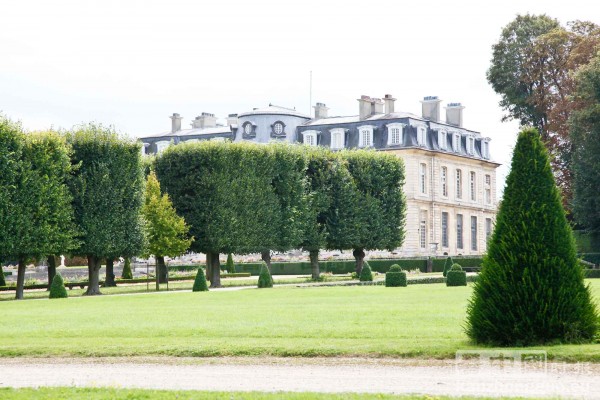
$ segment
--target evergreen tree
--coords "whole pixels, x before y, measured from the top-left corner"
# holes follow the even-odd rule
[[[445,262],[443,272],[443,276],[446,277],[448,272],[451,268],[454,263],[451,257],[447,257],[446,261]]]
[[[373,275],[370,266],[367,261],[364,261],[362,269],[360,273],[359,279],[361,282],[372,281],[373,281]]]
[[[51,284],[50,288],[49,299],[60,298],[67,298],[68,294],[66,288],[65,288],[63,279],[60,273],[56,273]]]
[[[132,269],[131,268],[131,262],[129,257],[125,257],[124,260],[124,264],[121,278],[124,279],[133,279]]]
[[[204,271],[202,267],[198,267],[197,274],[195,278],[192,290],[194,292],[203,291],[207,291],[210,289],[208,289],[206,277]]]
[[[273,282],[272,277],[266,263],[263,262],[261,268],[259,275],[258,284],[258,288],[272,288],[273,286]]]
[[[229,253],[228,254],[226,265],[226,268],[229,273],[236,273],[236,270],[235,265],[233,261],[232,255],[233,254]]]
[[[519,135],[514,151],[510,174],[507,179],[503,198],[497,217],[495,229],[489,241],[488,252],[484,258],[481,271],[468,306],[467,333],[475,342],[506,346],[539,344],[554,341],[570,342],[591,340],[598,330],[598,314],[592,302],[589,288],[584,285],[583,272],[577,261],[574,238],[563,208],[559,191],[554,181],[547,153],[537,131],[533,129],[525,129]]]

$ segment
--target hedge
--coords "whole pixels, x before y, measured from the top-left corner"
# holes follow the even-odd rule
[[[388,287],[403,287],[407,286],[407,275],[405,271],[401,271],[399,272],[387,272],[385,276],[385,286]]]
[[[600,278],[600,269],[584,269],[584,277],[587,279],[593,279]]]
[[[579,253],[579,258],[583,259],[585,261],[598,265],[600,264],[600,253],[581,253],[580,255]]]

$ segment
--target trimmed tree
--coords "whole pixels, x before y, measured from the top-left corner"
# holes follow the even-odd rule
[[[188,238],[189,226],[186,225],[184,218],[179,216],[173,206],[169,198],[168,194],[161,194],[160,185],[153,170],[147,175],[145,200],[142,210],[142,214],[146,223],[145,227],[147,235],[147,247],[146,251],[147,255],[154,255],[156,260],[158,279],[159,283],[165,283],[167,279],[167,268],[165,262],[165,256],[172,257],[178,256],[186,252],[189,248],[193,238]]]
[[[228,255],[226,263],[226,270],[230,273],[235,273],[236,271],[235,265],[233,261],[233,258],[231,253],[228,253]]]
[[[273,282],[271,274],[268,267],[267,267],[266,263],[263,262],[259,275],[258,282],[258,288],[272,288],[273,286]]]
[[[575,242],[562,205],[559,191],[554,181],[547,153],[537,131],[533,129],[525,129],[519,135],[514,151],[510,174],[507,179],[504,195],[497,217],[495,229],[488,243],[488,254],[484,257],[481,271],[469,303],[466,330],[469,337],[479,343],[509,346],[524,346],[550,342],[558,340],[566,342],[587,341],[593,338],[598,328],[598,314],[592,301],[589,288],[584,285],[582,268],[577,261]]]
[[[373,275],[370,266],[367,261],[364,261],[363,266],[360,273],[359,279],[361,282],[372,281],[373,281]]]
[[[448,272],[451,268],[454,263],[452,259],[452,257],[447,257],[447,258],[444,264],[443,275],[445,277],[446,277]]]
[[[73,253],[87,257],[88,265],[89,285],[85,295],[94,295],[101,294],[99,288],[99,272],[102,259],[117,256],[130,257],[141,253],[145,241],[141,211],[143,196],[144,179],[141,162],[140,144],[128,139],[120,137],[112,128],[107,128],[100,125],[89,124],[76,128],[67,137],[73,148],[72,164],[77,167],[71,185],[76,222],[79,229],[81,245]]]
[[[6,283],[4,274],[2,269],[2,265],[0,265],[0,286],[6,286]]]
[[[446,286],[467,286],[467,278],[466,273],[459,264],[453,264],[449,271],[447,273]]]
[[[62,298],[67,298],[68,294],[66,288],[65,288],[63,279],[60,273],[56,273],[51,284],[50,288],[49,299]]]
[[[207,291],[210,289],[208,289],[206,277],[204,271],[202,267],[198,267],[197,273],[194,282],[192,290],[194,292],[203,291]]]
[[[124,260],[124,264],[121,277],[123,279],[133,279],[133,276],[131,266],[131,262],[129,257],[125,257]]]
[[[408,282],[407,281],[407,275],[405,271],[402,271],[401,267],[397,264],[393,264],[388,271],[385,276],[385,287],[406,287]]]

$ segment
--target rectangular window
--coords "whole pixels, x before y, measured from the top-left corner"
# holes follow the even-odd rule
[[[486,241],[489,240],[490,237],[492,233],[492,222],[491,218],[486,218],[485,223]]]
[[[392,128],[391,131],[391,144],[400,144],[401,142],[401,133],[399,128]]]
[[[490,204],[492,203],[491,194],[491,176],[489,175],[485,175],[485,200],[486,204]]]
[[[438,133],[438,144],[440,149],[442,150],[446,150],[447,148],[447,135],[445,131],[440,130]]]
[[[472,215],[471,220],[471,250],[476,251],[477,249],[477,217]]]
[[[418,127],[417,137],[417,141],[419,146],[425,146],[426,144],[426,128],[424,127]]]
[[[460,152],[460,138],[461,138],[460,134],[454,134],[453,137],[453,148],[454,152]]]
[[[372,139],[371,130],[365,129],[363,129],[362,131],[361,129],[362,147],[368,147],[372,145]]]
[[[458,199],[462,199],[462,171],[459,169],[457,169],[456,172],[456,198]]]
[[[420,166],[420,193],[422,194],[426,194],[427,192],[427,166],[425,163],[421,163]]]
[[[471,201],[476,201],[476,176],[475,172],[471,171],[470,174],[470,195]]]
[[[441,186],[442,196],[444,197],[448,197],[448,193],[447,176],[447,167],[442,167],[441,170]]]
[[[442,212],[442,219],[441,223],[442,227],[442,238],[441,243],[442,241],[442,247],[449,247],[448,232],[448,213],[446,212]]]
[[[427,229],[426,231],[427,216],[427,212],[422,210],[419,228],[419,238],[420,248],[425,249],[426,247],[426,237]]]
[[[463,249],[463,215],[461,214],[457,214],[456,219],[457,217],[456,223],[457,223],[456,227],[457,233],[457,249]]]
[[[467,144],[467,152],[468,154],[473,155],[474,153],[474,145],[475,139],[472,137],[468,137]]]

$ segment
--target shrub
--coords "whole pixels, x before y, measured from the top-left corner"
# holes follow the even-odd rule
[[[121,277],[123,279],[133,279],[133,276],[131,268],[131,262],[129,257],[126,257],[124,260],[124,264]]]
[[[463,269],[461,265],[457,263],[456,263],[452,264],[452,265],[450,269],[450,271],[463,271]]]
[[[232,255],[233,254],[229,253],[228,254],[226,265],[226,269],[228,272],[229,273],[236,273],[236,270],[235,265],[233,261]]]
[[[363,282],[369,281],[373,281],[373,274],[370,266],[368,262],[364,260],[364,264],[360,274],[360,281]]]
[[[6,283],[4,275],[1,264],[0,267],[0,286],[6,286]]]
[[[402,268],[397,264],[393,264],[390,268],[388,272],[401,272],[402,270]]]
[[[561,194],[555,183],[547,153],[536,129],[525,129],[520,133],[514,150],[511,171],[506,181],[506,187],[497,217],[495,228],[488,242],[488,249],[467,310],[466,332],[470,338],[479,343],[508,346],[525,346],[553,342],[581,342],[593,340],[598,328],[598,314],[592,301],[589,287],[584,284],[582,270],[577,261],[575,243],[571,229],[561,202]]]
[[[407,275],[405,271],[391,271],[391,268],[390,271],[386,273],[385,278],[385,287],[407,287]]]
[[[467,286],[467,276],[465,271],[463,271],[459,264],[454,264],[451,270],[447,272],[446,282],[446,286]],[[455,266],[457,266],[461,269],[454,269]]]
[[[273,281],[269,270],[266,264],[263,261],[261,268],[258,281],[258,288],[269,288],[273,287]]]
[[[600,269],[585,269],[584,271],[584,275],[586,279],[600,278]]]
[[[66,288],[65,288],[62,276],[57,272],[54,277],[51,284],[49,295],[49,299],[60,298],[67,298],[68,296]]]
[[[202,267],[198,267],[197,273],[194,282],[192,290],[194,292],[203,291],[207,291],[210,289],[208,289],[206,277],[204,271]]]
[[[448,272],[453,264],[454,264],[454,260],[453,262],[452,257],[447,257],[446,261],[445,262],[443,272],[443,276],[446,277]]]

